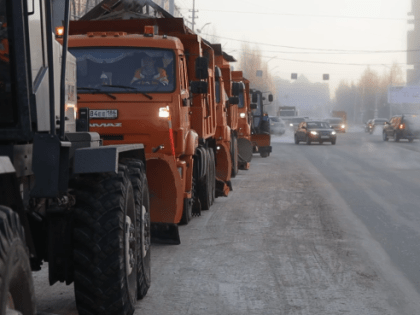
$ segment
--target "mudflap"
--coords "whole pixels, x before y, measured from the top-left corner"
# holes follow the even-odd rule
[[[201,216],[201,203],[199,198],[197,197],[196,199],[195,197],[192,206],[192,215],[193,217],[197,217]]]
[[[216,197],[227,197],[230,191],[232,190],[232,186],[230,181],[226,182],[223,181],[216,177]]]
[[[181,244],[179,234],[178,225],[174,224],[162,223],[151,223],[151,238],[153,243],[173,245],[177,245]]]

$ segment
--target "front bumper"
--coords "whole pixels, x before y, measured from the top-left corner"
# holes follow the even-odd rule
[[[325,136],[309,134],[309,137],[312,142],[328,142],[335,141],[336,139],[336,135]]]

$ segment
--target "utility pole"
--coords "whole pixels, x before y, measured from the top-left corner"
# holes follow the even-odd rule
[[[198,18],[198,16],[196,17],[196,15],[194,15],[200,11],[196,10],[195,9],[195,0],[193,0],[193,9],[188,11],[191,12],[192,12],[192,17],[189,18],[192,18],[192,31],[194,31],[195,22],[195,18],[196,18]]]
[[[174,0],[169,0],[169,13],[174,16],[175,10]]]

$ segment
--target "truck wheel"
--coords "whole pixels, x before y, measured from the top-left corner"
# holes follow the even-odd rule
[[[199,184],[198,194],[201,204],[201,209],[204,210],[209,210],[211,205],[211,196],[212,182],[212,177],[210,173],[211,168],[211,164],[215,162],[211,159],[210,154],[208,150],[206,150],[206,152],[208,156],[208,162],[206,166],[206,174],[201,180]],[[214,182],[216,178],[213,178]]]
[[[384,141],[388,141],[388,137],[386,133],[387,132],[383,132],[383,139]]]
[[[306,138],[306,144],[309,145],[311,144],[311,141],[308,135]]]
[[[392,137],[394,137],[394,141],[397,142],[399,142],[400,138],[397,133],[398,132],[394,132],[394,136]]]
[[[211,205],[213,205],[216,197],[216,180],[215,157],[213,149],[210,149],[209,151],[210,155],[210,159],[211,163],[210,162],[211,173],[210,171],[211,176],[214,180],[211,181],[212,185],[211,186]]]
[[[231,145],[231,152],[232,168],[231,177],[234,178],[235,178],[238,173],[238,141],[236,136],[234,135],[232,135],[231,140],[232,140]]]
[[[137,298],[137,278],[139,250],[140,230],[134,190],[131,183],[129,170],[126,165],[119,164],[118,174],[110,173],[87,175],[81,176],[79,180],[72,182],[73,192],[76,197],[74,231],[74,282],[76,303],[79,315],[98,314],[109,315],[113,314],[130,315],[134,312],[135,305]]]
[[[137,299],[141,299],[145,297],[151,284],[151,254],[150,205],[148,185],[143,162],[139,160],[127,160],[123,162],[128,168],[130,179],[133,189],[135,201],[137,223],[137,227],[139,227],[139,239],[138,241],[139,247],[137,263]]]
[[[262,158],[265,158],[269,156],[269,152],[261,152],[260,155]]]
[[[32,273],[29,261],[28,249],[25,244],[24,230],[20,222],[18,215],[8,207],[0,206],[0,299],[0,314],[10,314],[35,315],[35,298],[33,286]]]
[[[294,137],[295,144],[297,144],[298,145],[300,141],[298,139],[296,135]]]

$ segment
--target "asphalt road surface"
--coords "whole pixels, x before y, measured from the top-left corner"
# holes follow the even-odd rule
[[[152,257],[152,286],[147,296],[138,303],[135,314],[154,315],[173,314],[210,315],[268,314],[330,315],[345,314],[412,315],[420,313],[420,143],[383,142],[379,131],[373,135],[365,134],[362,129],[355,129],[348,133],[339,135],[335,146],[329,144],[295,145],[290,135],[273,137],[273,154],[264,160],[255,154],[250,171],[243,171],[232,181],[234,190],[228,198],[217,198],[213,207],[199,218],[193,219],[189,225],[180,227],[181,246],[154,245]],[[77,314],[72,286],[59,285],[47,286],[47,269],[34,274],[39,311],[57,314]]]

